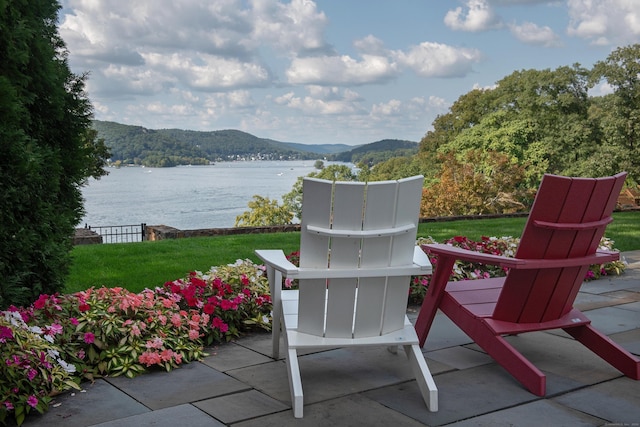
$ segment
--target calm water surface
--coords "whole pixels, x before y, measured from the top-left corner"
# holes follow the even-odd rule
[[[189,166],[169,168],[146,168],[138,167],[108,168],[109,174],[99,180],[91,180],[83,190],[85,202],[86,215],[79,226],[89,225],[94,226],[140,224],[171,226],[180,229],[192,229],[226,227],[233,227],[236,217],[249,209],[247,205],[256,194],[278,200],[291,190],[298,177],[305,176],[314,171],[313,161],[265,161],[261,162],[225,162],[210,166]]]

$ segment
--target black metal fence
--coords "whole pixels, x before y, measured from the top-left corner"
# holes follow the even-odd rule
[[[85,224],[85,229],[91,230],[102,236],[102,243],[124,243],[145,241],[146,227],[145,223],[140,224],[109,226],[90,226]]]

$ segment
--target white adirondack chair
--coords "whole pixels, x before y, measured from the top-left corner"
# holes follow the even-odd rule
[[[417,176],[403,180],[365,183],[353,182],[336,182],[307,178],[303,182],[303,208],[301,228],[300,267],[291,264],[281,250],[257,250],[256,254],[266,265],[273,304],[273,358],[279,358],[280,324],[283,329],[287,352],[286,359],[294,417],[303,417],[303,392],[297,357],[298,349],[356,346],[403,346],[427,407],[432,411],[437,411],[437,389],[420,349],[416,332],[406,315],[410,276],[431,274],[432,268],[427,256],[415,243],[423,178]],[[282,290],[282,279],[298,279],[299,290]]]

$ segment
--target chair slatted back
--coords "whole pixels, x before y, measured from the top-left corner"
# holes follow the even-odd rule
[[[611,215],[624,182],[626,172],[611,177],[599,178],[573,178],[550,175],[544,175],[525,227],[515,257],[525,259],[564,259],[594,254],[604,234],[606,226],[612,220]],[[542,322],[556,319],[570,311],[588,269],[589,265],[576,267],[540,269],[536,271],[514,269],[509,272],[493,314],[495,319],[521,323]]]
[[[380,335],[403,328],[410,277],[359,277],[359,273],[369,268],[412,265],[423,180],[423,176],[400,180],[367,183],[355,182],[337,182],[308,178],[303,181],[303,206],[301,230],[300,268],[346,271],[345,278],[300,280],[298,331],[319,336],[345,338],[356,338]],[[400,234],[390,233],[389,229],[403,229]]]

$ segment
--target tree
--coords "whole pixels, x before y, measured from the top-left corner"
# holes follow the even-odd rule
[[[57,31],[57,15],[60,5],[54,0],[35,0],[25,1],[10,0],[0,2],[0,115],[0,229],[0,309],[11,304],[22,305],[31,304],[40,293],[54,294],[63,288],[70,261],[71,237],[83,214],[81,187],[90,176],[99,177],[105,173],[103,167],[108,150],[91,129],[92,107],[84,92],[85,76],[74,75],[69,69],[66,48]]]
[[[612,52],[606,60],[597,62],[594,66],[591,76],[591,84],[594,85],[604,79],[613,89],[612,99],[608,106],[609,110],[602,110],[602,122],[607,128],[606,138],[609,143],[617,146],[622,150],[618,158],[621,163],[621,167],[627,170],[633,180],[638,181],[640,176],[640,43],[631,46],[621,47]]]
[[[277,200],[272,200],[267,197],[263,197],[258,195],[254,195],[253,200],[248,203],[249,210],[236,217],[235,223],[235,227],[265,226],[286,225],[291,223],[293,218],[293,214],[289,208],[285,205],[279,205]]]
[[[344,165],[332,164],[316,172],[311,172],[306,176],[310,177],[335,181],[357,181],[358,177],[348,166]],[[299,177],[289,193],[282,196],[284,205],[292,212],[294,216],[300,220],[302,215],[302,197],[303,177]]]
[[[517,71],[498,81],[494,89],[481,91],[475,90],[461,97],[452,107],[452,112],[435,120],[433,133],[427,134],[421,144],[421,151],[433,153],[455,153],[460,161],[468,150],[490,150],[506,154],[526,168],[526,185],[530,188],[537,188],[544,173],[566,174],[588,160],[599,141],[600,132],[597,125],[590,120],[589,114],[591,103],[588,93],[588,70],[575,64],[554,69]]]
[[[507,213],[525,211],[531,200],[521,186],[524,174],[523,168],[515,163],[507,155],[497,152],[473,150],[467,152],[462,160],[457,159],[453,152],[439,157],[442,166],[442,170],[439,180],[423,190],[423,195],[420,214],[424,217],[453,216],[458,215]]]

